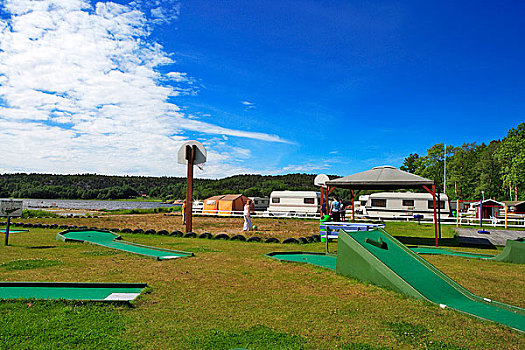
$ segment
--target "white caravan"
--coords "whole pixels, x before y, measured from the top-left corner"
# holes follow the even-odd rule
[[[249,197],[252,201],[254,205],[255,211],[265,211],[269,207],[269,203],[270,199],[267,197]]]
[[[310,191],[273,191],[270,196],[270,204],[267,211],[269,216],[317,216],[320,212],[320,192]]]
[[[423,219],[433,219],[434,207],[432,195],[429,193],[417,193],[405,192],[401,193],[393,192],[383,192],[370,194],[365,206],[365,214],[368,218],[375,219],[405,219],[414,218],[414,215],[423,215]],[[439,204],[441,218],[447,218],[450,214],[449,197],[445,194],[441,194]]]

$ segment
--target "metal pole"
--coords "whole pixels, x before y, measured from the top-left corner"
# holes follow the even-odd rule
[[[327,226],[325,233],[326,253],[327,255],[329,252],[329,240],[328,236],[329,230]],[[328,185],[326,188],[326,211],[327,215],[329,213],[328,206],[328,193],[329,195],[328,189]]]
[[[439,235],[439,239],[441,239],[441,226],[440,209],[440,193],[438,192],[437,196],[438,214],[438,223]]]
[[[5,246],[8,246],[9,245],[8,240],[9,236],[10,222],[10,216],[7,216],[6,230],[5,237]]]
[[[507,227],[507,222],[508,214],[507,216],[508,211],[507,206],[508,205],[504,204],[505,220],[505,229],[507,229],[508,225]]]
[[[447,157],[446,144],[444,144],[444,194],[446,194],[446,161]]]
[[[186,160],[188,161],[187,166],[187,180],[186,203],[185,213],[186,217],[186,233],[191,232],[192,230],[192,199],[193,193],[192,195],[193,185],[193,165],[195,154],[196,145],[191,146],[187,145],[186,148]]]
[[[483,200],[480,200],[480,226],[482,229],[483,225]]]
[[[457,198],[456,201],[456,228],[459,227],[459,202]]]

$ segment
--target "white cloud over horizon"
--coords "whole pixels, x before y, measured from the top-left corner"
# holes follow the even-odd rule
[[[9,18],[0,20],[0,151],[0,172],[24,172],[81,173],[157,175],[183,176],[185,169],[174,166],[178,147],[189,138],[187,131],[210,135],[225,135],[267,142],[291,143],[276,135],[258,132],[230,129],[198,120],[195,116],[187,116],[169,99],[180,94],[181,88],[164,82],[168,81],[179,84],[193,83],[186,73],[173,71],[162,75],[158,68],[175,64],[162,46],[149,40],[151,25],[176,19],[179,14],[178,6],[162,6],[166,1],[133,1],[127,6],[109,2],[98,2],[93,6],[85,0],[6,0],[0,5]],[[238,163],[239,156],[249,158],[250,152],[225,144],[210,150],[205,176],[218,177],[239,173],[255,172]],[[211,141],[210,145],[220,145]]]

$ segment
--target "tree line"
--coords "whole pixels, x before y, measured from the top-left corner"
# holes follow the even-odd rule
[[[525,200],[525,123],[521,123],[514,129],[509,130],[505,138],[485,144],[467,143],[460,146],[437,144],[429,148],[426,155],[411,154],[405,158],[401,169],[430,179],[434,180],[439,190],[443,192],[445,160],[446,162],[446,192],[451,199],[479,199],[484,194],[485,198],[493,198],[499,200]],[[55,199],[129,199],[144,196],[166,200],[184,199],[186,194],[186,178],[180,177],[110,176],[91,174],[64,175],[16,173],[0,175],[0,197]],[[316,174],[292,174],[272,176],[246,174],[233,176],[221,179],[194,179],[194,199],[203,199],[216,195],[241,193],[250,197],[268,197],[274,190],[293,190],[316,191],[320,189],[312,184]],[[336,189],[332,194],[345,199],[351,199],[350,190]],[[362,191],[357,194],[371,193],[369,191]],[[338,177],[331,174],[330,178]]]
[[[65,175],[16,173],[0,175],[0,197],[52,199],[127,199],[145,196],[152,198],[167,200],[183,199],[186,195],[186,178],[177,177],[110,176],[91,174]],[[194,186],[193,191],[195,199],[204,199],[215,195],[240,193],[252,197],[260,197],[269,196],[273,190],[319,190],[312,184],[316,175],[306,174],[288,174],[276,176],[252,175],[237,175],[221,179],[194,179]]]
[[[483,197],[499,200],[507,200],[516,201],[525,199],[525,123],[521,123],[515,128],[510,129],[504,139],[492,141],[488,144],[466,143],[457,147],[440,143],[429,148],[426,155],[421,156],[416,153],[410,155],[404,159],[403,166],[399,169],[434,180],[440,192],[444,193],[444,186],[446,186],[446,194],[452,199],[478,199]],[[446,167],[446,185],[444,180]]]

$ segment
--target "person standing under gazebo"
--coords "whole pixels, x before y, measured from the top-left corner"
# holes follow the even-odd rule
[[[332,220],[336,222],[340,221],[340,213],[341,203],[340,203],[338,198],[336,196],[332,202],[330,208],[330,213]]]

